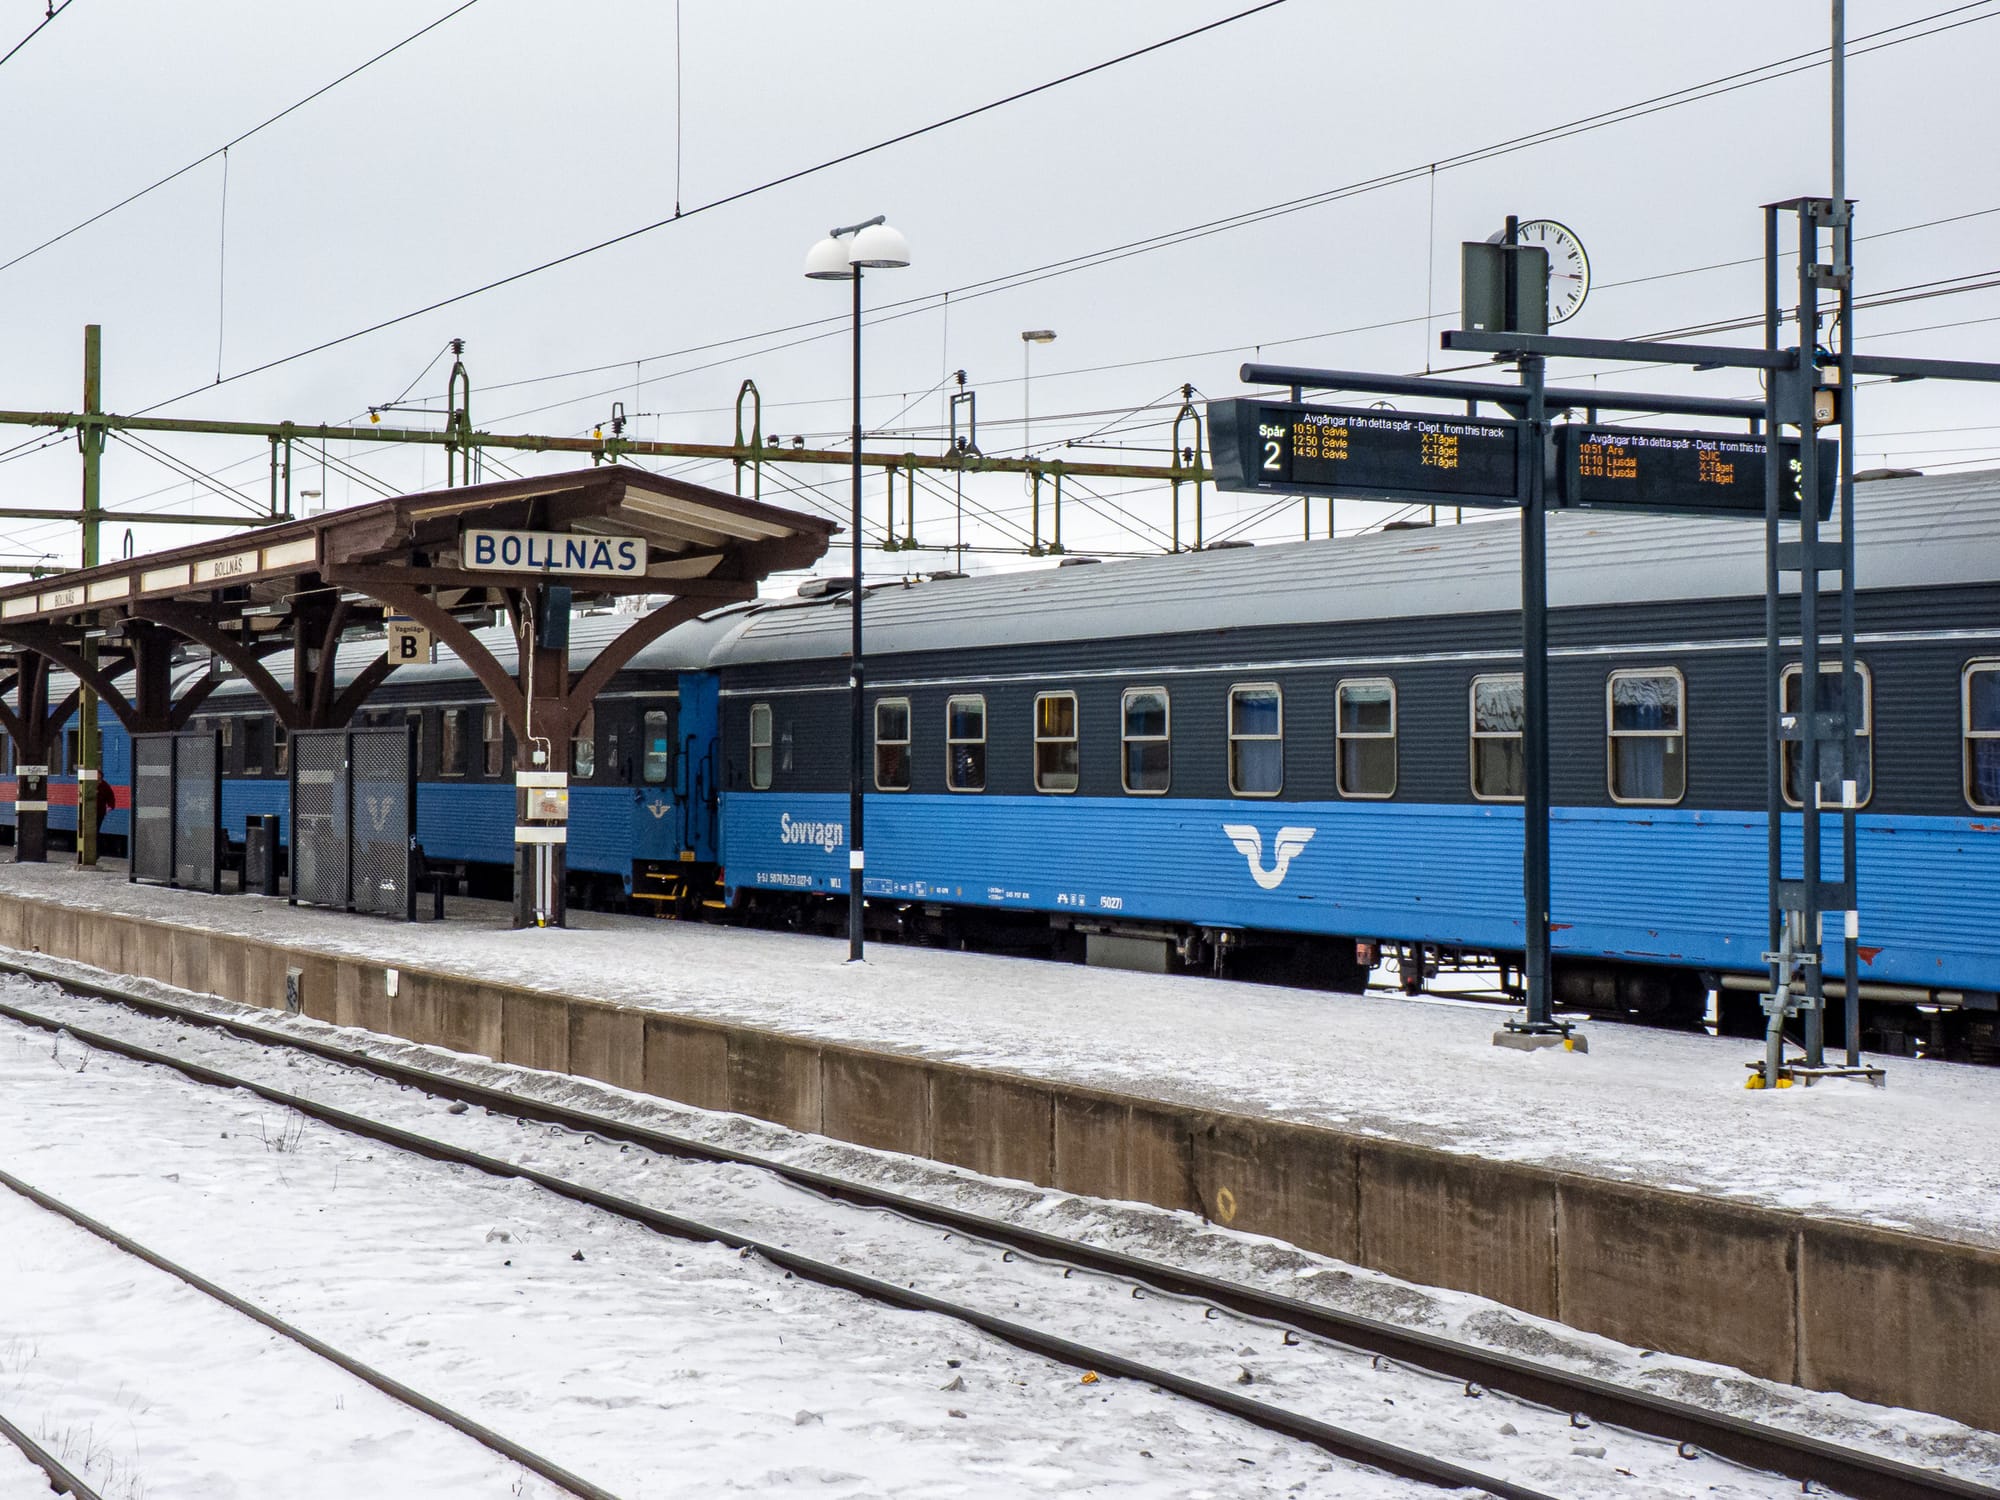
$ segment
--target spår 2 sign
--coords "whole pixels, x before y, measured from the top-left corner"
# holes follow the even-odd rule
[[[647,554],[644,538],[633,536],[606,536],[538,531],[467,529],[461,535],[461,561],[469,569],[515,572],[538,572],[591,575],[638,576],[645,573]]]

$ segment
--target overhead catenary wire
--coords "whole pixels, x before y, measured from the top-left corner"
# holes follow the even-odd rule
[[[51,3],[45,13],[45,17],[18,42],[3,55],[0,55],[0,66],[2,66],[25,48],[35,37],[73,4],[76,0],[61,0],[60,4]]]
[[[1452,169],[1695,102],[1823,66],[1829,49],[1822,47],[1463,153],[1300,198],[1089,255],[1051,263],[1037,271],[972,283],[957,295],[983,295],[1106,264],[1138,254],[1396,184],[1437,169]],[[1266,2],[1052,80],[727,195],[456,294],[227,376],[216,383],[228,383],[273,369],[572,262],[689,217],[731,204],[991,111],[1275,7],[1285,0]],[[1856,37],[1846,52],[1852,58],[2000,16],[2000,10],[1986,9],[1994,0],[1975,0]],[[200,393],[197,387],[140,409],[148,413]],[[1874,39],[1875,46],[1855,46]]]
[[[1353,197],[1382,190],[1444,170],[1472,165],[1517,151],[1712,98],[1823,66],[1829,50],[1822,47],[1526,134],[1259,208],[1050,262],[1025,270],[967,283],[943,293],[928,293],[883,304],[867,323],[887,322],[939,308],[944,297],[970,300],[1103,265]],[[1999,16],[1993,0],[1975,0],[1854,38],[1855,43],[1875,40],[1875,46],[1847,48],[1851,57],[1918,40]],[[818,327],[832,337],[848,320],[834,315],[646,357],[649,361],[680,357]],[[604,372],[633,362],[625,359],[550,375],[498,383],[487,387],[489,391]],[[1953,216],[1871,236],[1948,223],[1977,214]],[[1695,274],[1735,261],[1666,274]],[[791,348],[813,340],[800,339],[759,353]],[[1413,317],[1378,326],[1419,323],[1425,319]],[[571,402],[529,409],[520,416]],[[607,393],[597,392],[573,400],[584,401]],[[1269,346],[1301,340],[1266,340]],[[1981,14],[1949,20],[1973,9]],[[1946,23],[1919,30],[1933,22]]]
[[[221,179],[218,236],[218,274],[216,380],[220,382],[222,375],[226,302],[226,263],[229,168],[230,160],[227,148],[221,154]]]
[[[257,504],[250,496],[211,477],[172,453],[132,433],[113,429],[110,436],[189,481],[234,504],[253,507]],[[253,517],[246,515],[246,522]]]
[[[145,197],[266,130],[471,8],[479,0],[464,0],[460,5],[224,143],[116,202],[0,263],[2,273]],[[62,10],[75,0],[66,0]]]
[[[1927,299],[1945,295],[1983,290],[2000,284],[2000,272],[1976,272],[1888,289],[1865,300],[1862,305],[1871,307],[1893,305],[1902,301]],[[389,495],[397,492],[394,487],[351,465],[340,463],[337,467],[350,470],[364,485],[380,495]],[[1169,399],[1131,408],[1111,409],[1107,412],[1114,420],[1154,407],[1173,404]],[[1891,330],[1864,336],[1868,338],[1896,336],[1900,334],[1957,326],[1952,323],[1939,323],[1911,329]],[[1137,362],[1115,362],[1111,365],[1088,367],[1084,369],[1050,373],[1056,375],[1084,373],[1090,371],[1121,368],[1137,363],[1149,363],[1154,361]],[[61,439],[61,433],[47,438],[16,445],[16,449],[44,448]],[[1591,372],[1571,378],[1589,378],[1590,373],[1611,373],[1630,374],[1650,368],[1666,368],[1642,365],[1635,367],[1619,367],[1613,371]],[[1057,421],[1076,416],[1102,415],[1107,413],[1061,413],[1051,415],[1044,420]],[[47,534],[47,527],[39,527],[21,534],[21,540],[31,540],[39,535]],[[993,421],[990,426],[1003,427],[1011,424],[1014,419],[1001,418]],[[1958,320],[1959,324],[1973,324],[1997,320],[1981,318]],[[1255,347],[1273,347],[1287,341],[1271,341]],[[1952,222],[1966,216],[1953,216],[1949,219],[1925,223]],[[1014,450],[1008,449],[997,449],[994,456],[1002,456]],[[6,461],[5,453],[15,453],[15,449],[0,452],[0,461]],[[1417,321],[1417,319],[1390,320],[1391,323]],[[1327,337],[1333,335],[1310,335],[1303,338]],[[912,434],[921,433],[925,428],[912,429]],[[920,400],[931,391],[926,391],[915,398]],[[21,457],[29,456],[24,451],[14,455]],[[1476,365],[1464,367],[1469,369],[1484,368]],[[1232,346],[1238,349],[1252,346]],[[1715,324],[1716,329],[1727,325]],[[190,475],[196,472],[189,466]],[[934,424],[930,430],[939,430]],[[1982,210],[1981,214],[1994,210]],[[1366,325],[1370,327],[1388,325]],[[807,403],[786,403],[794,405]],[[1184,358],[1195,356],[1178,356]]]
[[[741,189],[567,253],[281,357],[240,370],[217,383],[228,383],[279,367],[574,262],[691,217],[704,214],[802,180],[1143,57],[1283,5],[1288,0],[1261,0],[1255,5],[1032,86]],[[198,394],[206,388],[195,388],[140,409],[148,413]]]

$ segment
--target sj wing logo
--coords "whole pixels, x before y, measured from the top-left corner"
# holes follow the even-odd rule
[[[1262,890],[1274,890],[1282,884],[1292,861],[1315,836],[1316,829],[1309,827],[1285,827],[1278,830],[1273,841],[1273,867],[1266,870],[1263,860],[1263,838],[1259,829],[1249,825],[1223,825],[1222,830],[1239,852],[1246,858],[1251,876]]]

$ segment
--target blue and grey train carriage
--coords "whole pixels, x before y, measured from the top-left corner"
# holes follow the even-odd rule
[[[1520,952],[1521,704],[1516,533],[1501,523],[869,588],[867,889],[880,918],[918,932],[1026,934],[1122,964],[1224,963],[1358,988],[1374,953]],[[1762,527],[1749,523],[1563,514],[1551,520],[1554,934],[1559,999],[1666,1019],[1698,1017],[1712,981],[1740,1012],[1766,942],[1765,721]],[[1868,483],[1859,490],[1861,976],[1878,1034],[1920,1024],[1915,1006],[1952,1008],[1989,1044],[2000,978],[2000,475]],[[723,868],[731,903],[800,914],[846,881],[847,606],[836,596],[747,612],[711,655],[721,683]]]

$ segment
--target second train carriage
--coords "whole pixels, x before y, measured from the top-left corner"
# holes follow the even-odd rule
[[[1264,948],[1280,960],[1308,951],[1323,980],[1359,986],[1355,948],[1382,942],[1519,953],[1521,930],[1518,550],[1512,526],[1493,523],[869,590],[868,893],[920,925],[935,914],[1027,914],[1127,962]],[[1551,522],[1554,939],[1559,999],[1680,1019],[1699,1015],[1710,976],[1754,974],[1765,945],[1766,745],[1762,529],[1754,524],[1562,515]],[[1861,763],[1860,873],[1863,994],[1993,1011],[2000,982],[2000,482],[1977,475],[1866,485],[1858,502]],[[723,702],[723,865],[731,894],[779,904],[843,889],[846,863],[846,606],[831,600],[749,613],[713,654]]]

